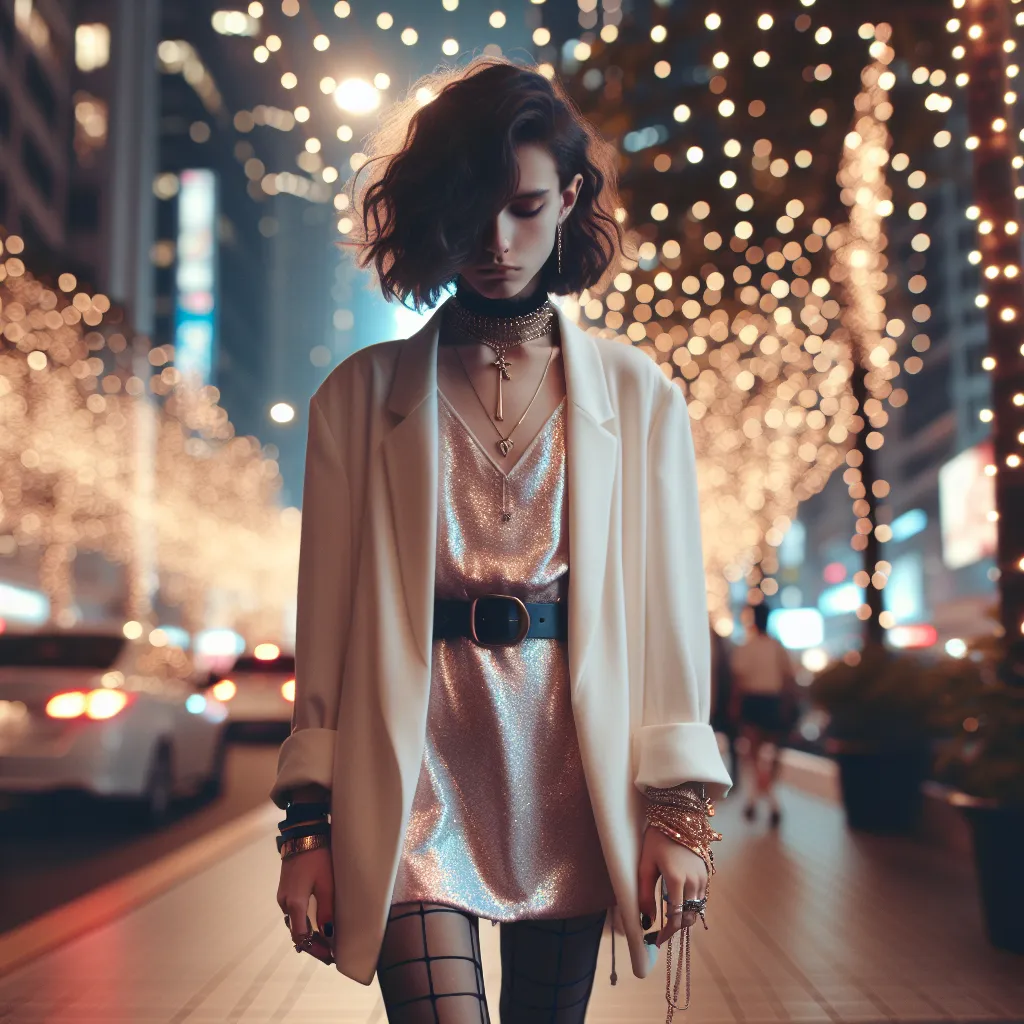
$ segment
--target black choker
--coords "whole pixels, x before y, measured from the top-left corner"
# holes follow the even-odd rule
[[[479,316],[507,318],[524,316],[537,311],[549,300],[543,285],[532,295],[522,298],[497,299],[487,298],[472,290],[459,278],[456,297],[463,308],[473,314]]]

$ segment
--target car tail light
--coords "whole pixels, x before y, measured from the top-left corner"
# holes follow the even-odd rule
[[[87,696],[86,716],[94,720],[103,720],[112,718],[122,711],[129,703],[129,695],[123,691],[115,689],[98,689],[90,692]]]
[[[135,698],[135,693],[126,693],[122,690],[113,690],[104,688],[84,693],[80,690],[72,690],[67,693],[58,693],[46,700],[46,714],[51,718],[90,718],[97,723],[120,714]]]
[[[122,711],[134,698],[134,694],[128,694],[121,690],[102,688],[87,692],[73,691],[58,694],[50,698],[45,709],[47,716],[58,719],[73,719],[85,716],[93,720],[104,720],[112,718]]]
[[[295,678],[287,680],[282,686],[281,691],[282,695],[287,701],[294,702],[295,696]]]
[[[85,713],[86,707],[86,694],[82,692],[67,692],[53,696],[46,705],[46,714],[50,717],[58,719],[71,719],[79,717]]]
[[[224,702],[228,701],[234,697],[237,691],[237,686],[231,679],[222,679],[212,687],[212,695],[219,701]]]

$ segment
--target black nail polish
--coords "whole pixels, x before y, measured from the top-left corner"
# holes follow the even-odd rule
[[[651,945],[656,943],[658,933],[656,931],[652,931],[645,934],[644,939],[645,944]]]
[[[323,934],[329,939],[333,937],[334,931],[334,925],[330,922],[325,922],[323,929]]]
[[[645,930],[650,929],[652,922],[649,916],[645,913],[641,913],[641,922],[642,926]]]

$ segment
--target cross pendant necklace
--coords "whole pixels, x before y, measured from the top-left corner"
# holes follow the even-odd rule
[[[498,358],[492,365],[498,369],[498,392],[495,419],[499,421],[503,421],[502,380],[511,380],[508,370],[508,364],[505,358],[504,351],[498,350]],[[502,454],[508,454],[504,450]]]
[[[456,297],[445,304],[446,316],[456,331],[488,346],[497,354],[497,359],[491,364],[498,370],[498,393],[494,421],[503,422],[503,409],[502,382],[511,380],[505,353],[512,348],[542,336],[550,330],[556,318],[555,308],[546,300],[534,311],[523,315],[507,317],[470,313]],[[502,454],[507,456],[507,450],[503,449]]]
[[[536,400],[546,377],[556,350],[555,346],[552,346],[538,385],[525,411],[507,435],[503,435],[501,430],[492,418],[491,422],[500,437],[496,444],[503,457],[506,457],[513,447],[512,435],[523,421]],[[475,386],[462,358],[458,356],[459,362],[476,397],[482,408],[486,411],[486,406]],[[499,359],[493,365],[497,365],[505,360],[503,354],[499,350]],[[499,410],[500,408],[500,386],[502,374],[499,369]],[[509,379],[506,374],[504,379]]]

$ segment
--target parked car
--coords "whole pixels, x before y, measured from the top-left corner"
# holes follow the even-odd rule
[[[243,654],[236,659],[230,670],[222,674],[211,674],[208,681],[209,692],[226,706],[233,733],[273,732],[277,734],[287,731],[290,727],[294,703],[295,665],[294,655],[283,653],[273,645],[258,645],[253,654]]]
[[[117,632],[96,631],[0,634],[0,793],[29,794],[68,790],[82,791],[101,798],[131,800],[147,821],[155,824],[165,817],[173,798],[200,793],[212,797],[222,786],[227,710],[213,696],[200,693],[190,654],[178,647],[129,639]]]

